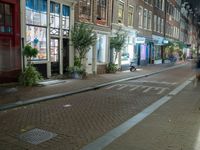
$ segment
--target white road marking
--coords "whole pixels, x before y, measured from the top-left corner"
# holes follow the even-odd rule
[[[135,85],[121,84],[116,84],[114,85],[113,85],[109,87],[105,88],[107,89],[111,89],[122,90],[126,88],[130,88],[129,91],[130,92],[131,92],[139,88],[143,89],[143,91],[141,92],[146,93],[151,91],[149,90],[155,90],[153,91],[157,90],[161,90],[156,93],[158,94],[162,94],[165,90],[169,90],[169,88],[161,87],[150,86],[140,85]]]
[[[166,90],[169,88],[163,88],[160,90],[161,91],[156,94],[161,94]]]
[[[150,91],[153,87],[148,87],[147,89],[142,92],[145,93],[146,93]]]
[[[117,90],[121,90],[127,87],[129,85],[119,85],[122,87],[118,88],[117,89]]]
[[[142,80],[138,80],[136,81],[128,81],[131,82],[144,83],[150,83],[159,84],[172,85],[176,85],[177,83],[176,82],[170,83],[172,82],[161,81],[163,82],[159,81],[154,81]]]
[[[134,87],[129,90],[129,91],[133,91],[139,88],[140,86],[135,85]]]
[[[111,89],[117,86],[119,86],[119,84],[115,84],[115,85],[110,86],[105,89]]]

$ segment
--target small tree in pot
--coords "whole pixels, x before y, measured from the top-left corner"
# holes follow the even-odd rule
[[[37,56],[38,52],[39,51],[35,48],[33,48],[29,45],[26,45],[24,48],[23,52],[24,56],[26,56],[28,64],[27,65],[27,66],[22,73],[19,78],[20,85],[21,84],[25,86],[32,86],[37,84],[42,78],[42,77],[38,71],[36,69],[31,63],[31,60],[32,58]]]
[[[109,69],[109,66],[116,66],[115,63],[117,59],[118,58],[118,67],[120,67],[120,60],[118,57],[119,57],[120,52],[121,52],[124,47],[126,41],[127,35],[127,33],[121,31],[121,27],[115,34],[115,36],[110,38],[110,48],[112,51],[112,53],[115,49],[115,56],[113,61],[113,57],[111,60],[110,64],[108,66]],[[112,57],[114,56],[110,56]]]
[[[74,69],[75,67],[77,71],[77,67],[78,67],[80,71],[80,69],[85,71],[85,68],[83,62],[85,58],[87,53],[90,49],[91,46],[95,45],[97,37],[96,33],[92,30],[94,29],[92,28],[87,25],[83,23],[78,23],[72,28],[71,33],[71,38],[72,44],[75,50],[75,58]],[[82,72],[81,70],[80,72]]]

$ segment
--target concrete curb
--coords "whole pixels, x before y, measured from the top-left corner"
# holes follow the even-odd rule
[[[184,64],[180,64],[182,65],[178,65],[170,67],[165,69],[161,69],[161,70],[155,72],[142,75],[140,75],[133,77],[126,78],[113,81],[101,84],[94,86],[92,86],[84,88],[81,89],[68,92],[61,93],[57,94],[53,94],[48,96],[38,97],[40,98],[35,98],[27,100],[21,101],[16,102],[2,105],[0,107],[0,111],[4,111],[10,109],[23,106],[40,102],[43,102],[49,100],[53,100],[53,99],[72,95],[89,91],[96,90],[100,88],[102,88],[109,85],[125,81],[138,79],[141,78],[146,77],[160,73],[166,71],[173,69],[175,69],[186,65]]]

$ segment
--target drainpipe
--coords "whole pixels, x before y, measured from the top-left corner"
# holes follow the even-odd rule
[[[167,14],[167,10],[165,9],[167,9],[166,5],[167,7],[166,3],[167,5],[167,0],[164,0],[164,25],[163,36],[165,41],[166,33],[166,24]],[[164,63],[164,44],[161,48],[161,55],[162,63]]]

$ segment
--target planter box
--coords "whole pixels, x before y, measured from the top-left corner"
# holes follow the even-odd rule
[[[73,79],[82,79],[83,77],[84,76],[80,74],[75,72],[76,73],[72,73],[71,76]]]
[[[155,59],[154,64],[162,64],[162,60],[160,59],[161,60],[156,60]]]

